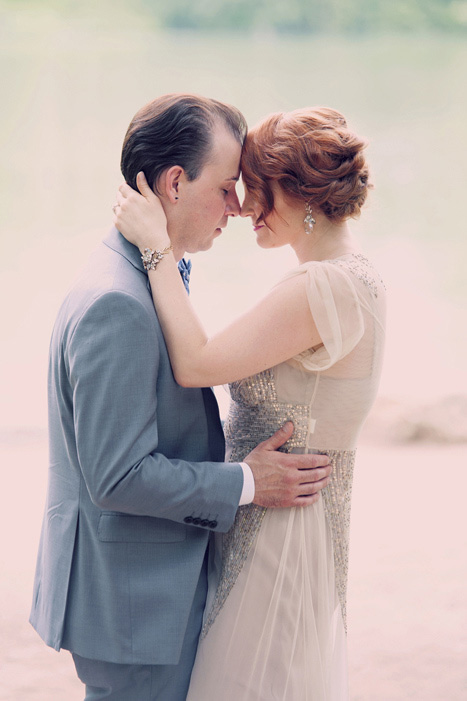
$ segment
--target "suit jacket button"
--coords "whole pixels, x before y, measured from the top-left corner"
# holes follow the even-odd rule
[[[200,523],[200,524],[202,527],[206,527],[209,526],[210,522],[210,521],[206,519],[202,519]]]
[[[184,522],[187,524],[189,524],[193,522],[193,518],[192,516],[188,516],[184,518]]]
[[[201,519],[198,517],[196,517],[192,519],[192,523],[195,525],[199,525],[201,523]]]
[[[218,523],[216,520],[213,520],[208,523],[210,524],[208,524],[211,529],[213,529],[217,527]]]

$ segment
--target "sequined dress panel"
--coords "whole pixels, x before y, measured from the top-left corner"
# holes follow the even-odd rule
[[[217,542],[222,556],[220,580],[206,616],[188,701],[212,698],[252,701],[289,700],[342,701],[348,698],[345,624],[351,491],[357,435],[375,396],[381,368],[385,312],[384,285],[366,257],[351,254],[332,261],[312,262],[301,266],[286,276],[305,275],[308,301],[323,344],[271,369],[231,385],[231,405],[225,429],[229,461],[240,461],[260,442],[276,431],[287,420],[292,420],[296,431],[284,447],[287,452],[326,452],[334,465],[331,480],[318,503],[304,509],[264,509],[253,504],[239,509],[233,528]]]

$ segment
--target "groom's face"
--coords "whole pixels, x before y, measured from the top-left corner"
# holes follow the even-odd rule
[[[220,235],[227,224],[229,216],[237,216],[241,210],[236,191],[236,185],[239,177],[241,148],[240,144],[224,125],[219,124],[214,129],[211,153],[197,180],[190,181],[182,174],[178,187],[178,200],[168,216],[169,235],[178,250],[191,253],[209,249],[212,245],[214,238]]]

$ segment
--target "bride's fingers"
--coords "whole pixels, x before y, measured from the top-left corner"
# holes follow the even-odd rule
[[[147,198],[147,197],[154,196],[154,194],[152,190],[149,186],[146,179],[143,171],[141,171],[137,174],[136,183],[139,191],[143,196]]]
[[[118,190],[124,199],[130,196],[132,192],[134,192],[133,188],[125,182],[119,186]]]

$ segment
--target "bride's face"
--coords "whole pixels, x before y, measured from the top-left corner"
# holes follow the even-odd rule
[[[274,200],[274,210],[263,219],[261,215],[261,207],[245,187],[245,196],[240,213],[242,217],[251,217],[258,245],[264,248],[280,247],[288,244],[293,246],[304,233],[303,221],[304,217],[304,209],[286,199],[280,187],[274,184],[273,188]]]

